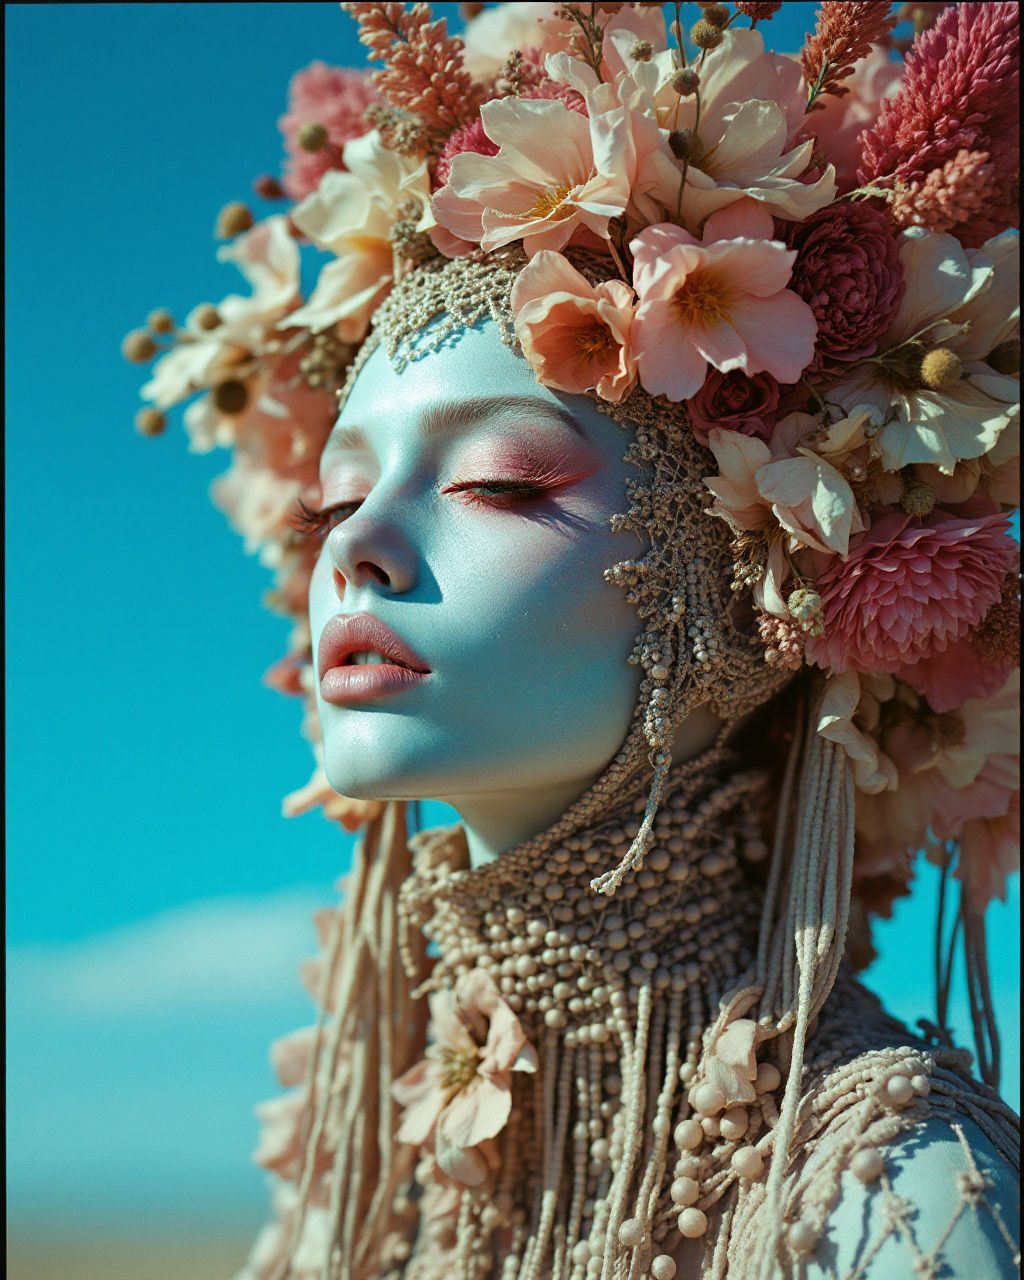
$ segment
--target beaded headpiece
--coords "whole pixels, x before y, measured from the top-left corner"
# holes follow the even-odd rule
[[[547,387],[587,396],[625,428],[626,457],[638,470],[614,527],[639,532],[649,549],[606,572],[639,609],[640,700],[625,743],[592,790],[516,857],[539,854],[610,811],[610,801],[641,780],[647,797],[616,865],[593,868],[592,890],[611,895],[645,862],[670,770],[672,733],[690,710],[707,703],[731,726],[775,695],[785,696],[789,763],[774,810],[777,823],[756,967],[715,1034],[755,1008],[759,1040],[794,1035],[790,1065],[834,982],[852,908],[862,920],[908,889],[920,848],[962,882],[961,929],[974,975],[983,971],[983,911],[1015,865],[1020,811],[1015,723],[1020,562],[1008,515],[1018,501],[1019,307],[1017,297],[1017,6],[916,6],[914,43],[899,41],[889,4],[824,4],[799,59],[766,52],[759,27],[779,4],[705,4],[686,41],[678,13],[667,33],[659,4],[469,6],[464,42],[420,4],[345,4],[379,68],[370,78],[317,64],[296,76],[283,126],[291,159],[284,180],[260,179],[258,194],[296,203],[255,223],[248,205],[227,205],[217,229],[254,292],[195,309],[182,329],[163,311],[125,340],[129,359],[159,358],[136,424],[144,434],[160,434],[166,409],[199,391],[184,413],[192,449],[233,448],[234,460],[213,496],[277,577],[267,602],[294,621],[289,653],[267,673],[274,686],[303,697],[318,769],[284,804],[290,814],[318,806],[351,828],[380,819],[380,807],[335,796],[320,765],[305,604],[316,547],[295,528],[294,503],[316,504],[318,453],[362,361],[382,341],[399,368],[487,316]],[[998,1050],[983,981],[971,985],[983,1075],[996,1079]],[[299,243],[311,243],[330,255],[308,300],[299,295]]]

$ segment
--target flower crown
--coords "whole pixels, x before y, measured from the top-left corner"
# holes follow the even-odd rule
[[[661,4],[464,4],[465,38],[452,37],[425,4],[345,3],[377,68],[371,75],[317,63],[295,75],[282,127],[289,159],[283,179],[259,178],[256,194],[293,204],[256,222],[246,203],[226,205],[216,229],[253,292],[195,308],[182,328],[162,309],[124,341],[129,360],[158,359],[135,424],[144,435],[160,434],[167,409],[198,393],[183,413],[192,451],[231,447],[234,461],[212,496],[277,577],[266,603],[294,621],[289,653],[267,673],[269,684],[306,699],[305,729],[319,760],[309,784],[284,800],[289,815],[317,806],[352,828],[373,810],[332,793],[320,763],[306,612],[308,582],[324,520],[316,509],[318,455],[332,423],[337,393],[379,306],[405,272],[425,260],[520,247],[527,257],[511,294],[515,333],[523,354],[545,386],[620,403],[634,388],[686,407],[693,435],[708,449],[707,507],[734,535],[734,590],[750,594],[767,664],[821,670],[826,680],[818,731],[849,754],[858,788],[856,883],[868,910],[882,910],[909,885],[913,855],[924,846],[960,877],[973,912],[1000,895],[1017,856],[1019,815],[1017,704],[1019,557],[1008,514],[1018,501],[1019,320],[1017,266],[1019,20],[1017,5],[823,3],[799,58],[766,52],[760,28],[781,4],[703,4],[687,39],[677,15],[667,31]],[[300,242],[329,255],[309,298],[299,292]],[[607,256],[610,278],[595,284],[572,264],[577,249]],[[909,15],[917,28],[912,42],[894,33]]]

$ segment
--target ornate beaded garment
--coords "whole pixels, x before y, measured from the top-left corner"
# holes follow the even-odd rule
[[[814,1261],[847,1169],[865,1186],[887,1189],[892,1202],[851,1265],[827,1274],[858,1276],[890,1238],[901,1242],[906,1274],[941,1276],[943,1242],[962,1211],[987,1215],[1010,1274],[1020,1263],[1008,1223],[969,1151],[974,1140],[1017,1169],[1017,1120],[991,1088],[970,1079],[967,1054],[911,1036],[852,977],[843,959],[849,924],[854,790],[846,754],[814,732],[819,695],[814,685],[784,689],[789,673],[764,666],[729,595],[732,553],[726,532],[703,512],[700,447],[681,428],[684,412],[636,393],[613,412],[630,431],[627,456],[641,471],[619,524],[644,534],[649,553],[607,571],[637,605],[642,627],[633,657],[644,672],[635,718],[621,750],[598,780],[550,829],[485,866],[470,870],[462,828],[425,832],[407,842],[402,806],[390,805],[366,832],[341,910],[321,916],[324,953],[307,974],[322,1006],[321,1024],[280,1043],[281,1079],[299,1087],[274,1110],[259,1160],[278,1175],[278,1220],[261,1234],[244,1275],[249,1280],[367,1279],[672,1280],[672,1276],[795,1277]],[[377,314],[364,354],[382,339],[397,362],[417,358],[485,315],[499,321],[510,343],[507,296],[518,258],[429,263],[408,274]],[[918,1242],[889,1187],[885,1144],[928,1118],[948,1120],[967,1154],[957,1211],[938,1243]],[[690,710],[709,702],[727,723],[714,747],[692,761],[671,763],[672,730]],[[737,721],[766,704],[776,736]],[[756,760],[748,744],[768,738],[770,762]]]

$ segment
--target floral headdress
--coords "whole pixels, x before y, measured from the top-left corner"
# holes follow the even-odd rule
[[[510,306],[515,341],[543,384],[619,406],[635,393],[682,411],[702,458],[704,505],[732,537],[733,591],[754,612],[757,660],[783,680],[804,670],[820,684],[815,730],[846,754],[858,789],[854,889],[866,911],[883,911],[908,887],[919,848],[962,880],[967,947],[979,946],[981,912],[1016,865],[1019,823],[1017,700],[1019,557],[1008,514],[1018,501],[1019,308],[1018,303],[1018,9],[1014,4],[904,6],[918,27],[912,43],[893,34],[905,14],[884,3],[825,3],[798,59],[766,51],[761,29],[779,3],[704,4],[688,35],[655,4],[465,4],[465,39],[454,38],[424,4],[345,3],[377,68],[371,75],[317,64],[295,75],[282,127],[289,157],[283,180],[259,178],[257,195],[292,204],[257,221],[246,203],[226,206],[216,228],[253,292],[197,307],[181,328],[162,310],[124,342],[130,360],[157,360],[136,425],[144,435],[160,434],[167,409],[194,395],[183,416],[192,451],[232,448],[233,464],[212,495],[276,578],[266,604],[293,620],[289,651],[266,675],[273,687],[302,697],[318,766],[308,784],[285,799],[286,814],[317,807],[353,828],[375,810],[332,793],[321,767],[305,606],[316,545],[295,526],[295,501],[316,507],[318,455],[374,314],[404,276],[449,261],[519,255]],[[313,244],[329,256],[308,299],[299,290],[300,245]]]

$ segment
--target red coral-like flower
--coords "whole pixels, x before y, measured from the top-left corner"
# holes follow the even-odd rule
[[[862,162],[858,177],[862,184],[895,177],[898,191],[920,182],[963,152],[985,153],[992,168],[984,209],[976,212],[965,209],[966,220],[957,224],[957,236],[966,246],[978,246],[988,238],[1018,224],[1020,148],[1019,139],[1019,5],[1001,1],[992,3],[956,5],[943,12],[933,27],[916,40],[907,58],[904,82],[899,92],[882,103],[878,125],[862,134]]]
[[[458,154],[469,152],[490,156],[497,155],[499,148],[485,133],[481,119],[478,117],[454,131],[442,149],[436,164],[433,177],[433,189],[438,189],[447,183],[452,159]]]
[[[320,60],[292,75],[289,92],[289,110],[278,121],[289,158],[283,184],[288,195],[299,201],[317,188],[323,175],[328,169],[341,167],[339,152],[346,142],[367,132],[368,126],[364,118],[365,109],[377,99],[367,76],[360,71],[331,67]],[[308,125],[320,125],[326,130],[327,144],[312,153],[299,144],[299,133]]]
[[[810,305],[818,325],[815,356],[809,375],[841,375],[844,363],[873,355],[879,337],[895,319],[905,288],[897,243],[885,214],[866,205],[846,202],[824,208],[801,223],[790,224],[786,234],[787,243],[798,252],[789,287]]]
[[[895,672],[924,659],[958,640],[981,622],[991,607],[1001,600],[1005,575],[1015,563],[1018,552],[1005,515],[961,519],[937,508],[926,521],[897,513],[881,517],[867,533],[851,537],[846,561],[836,559],[815,584],[820,595],[826,633],[807,642],[807,660],[836,671]]]

